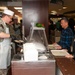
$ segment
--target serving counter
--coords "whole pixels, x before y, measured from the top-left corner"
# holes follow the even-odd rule
[[[50,55],[49,59],[43,60],[39,60],[35,62],[24,62],[24,60],[21,60],[23,59],[19,56],[21,55],[15,55],[12,61],[11,62],[11,67],[12,75],[55,75],[55,59],[51,56]]]
[[[58,74],[56,75],[75,75],[75,61],[73,59],[69,59],[64,57],[57,57],[55,58],[57,66],[60,70],[61,72],[61,74],[56,73]]]
[[[60,57],[55,56],[55,59],[52,55],[48,58],[50,59],[44,60],[39,60],[35,62],[23,62],[25,61],[20,58],[22,57],[16,54],[14,57],[14,58],[11,62],[11,67],[12,75],[75,75],[75,63],[74,59],[69,59],[65,57],[59,56]]]

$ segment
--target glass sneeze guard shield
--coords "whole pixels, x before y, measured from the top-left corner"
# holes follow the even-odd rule
[[[48,48],[48,44],[45,32],[45,28],[43,27],[31,27],[30,30],[29,36],[27,38],[27,42],[33,42],[34,43],[36,47],[39,52],[45,52],[49,50]]]

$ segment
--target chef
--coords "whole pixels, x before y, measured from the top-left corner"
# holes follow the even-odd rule
[[[11,44],[10,37],[11,37],[9,31],[9,29],[6,24],[7,23],[8,24],[11,20],[12,22],[12,18],[14,14],[14,12],[10,10],[6,9],[5,9],[2,15],[2,18],[0,18],[0,75],[7,75],[8,67],[9,66],[10,66],[11,55],[11,51],[10,42]]]

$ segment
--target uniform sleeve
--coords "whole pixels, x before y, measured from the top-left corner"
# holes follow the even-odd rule
[[[0,32],[5,32],[5,30],[2,24],[0,24]]]
[[[5,32],[5,30],[2,24],[0,24],[0,33],[3,32]],[[0,42],[1,42],[5,39],[2,38],[0,38]]]

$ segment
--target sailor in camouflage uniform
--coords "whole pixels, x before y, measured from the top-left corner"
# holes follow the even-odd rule
[[[11,50],[10,43],[11,43],[10,39],[10,35],[8,27],[6,26],[6,22],[8,24],[12,19],[14,12],[10,10],[6,9],[7,10],[4,10],[2,17],[1,19],[0,17],[0,75],[7,75],[8,66],[10,66],[10,62],[11,58],[10,60],[11,56]]]

